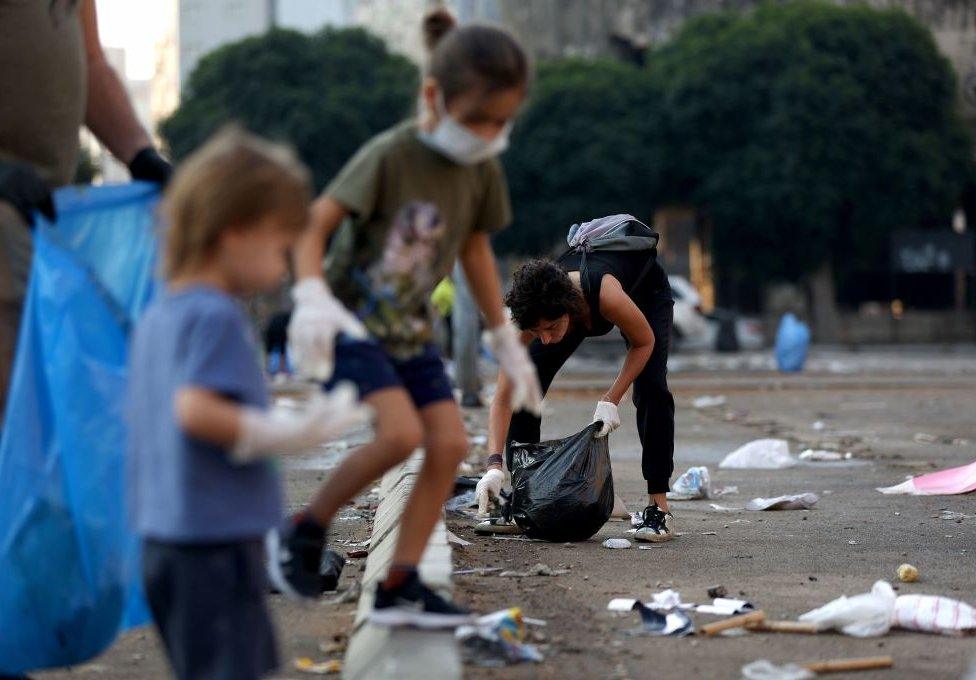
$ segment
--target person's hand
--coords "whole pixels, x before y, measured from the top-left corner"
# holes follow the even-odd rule
[[[155,148],[147,147],[137,152],[128,165],[132,179],[159,184],[162,188],[166,186],[173,172],[171,163],[159,154]]]
[[[595,437],[605,437],[621,425],[617,404],[607,401],[598,401],[593,418],[593,422],[601,422],[602,426]]]
[[[484,475],[480,481],[476,484],[475,496],[478,506],[478,511],[480,515],[486,514],[492,497],[499,498],[504,484],[506,480],[506,475],[501,469],[495,468],[490,468]]]
[[[50,189],[31,166],[23,163],[0,161],[0,201],[9,203],[22,217],[29,226],[34,226],[34,210],[39,212],[52,222],[56,221],[56,213]]]
[[[332,294],[322,279],[318,277],[309,277],[298,282],[291,291],[295,304],[295,309],[288,327],[288,343],[290,356],[299,374],[321,381],[329,380],[334,368],[334,349],[336,337],[340,332],[362,340],[368,336],[365,327]]]
[[[348,383],[342,383],[329,393],[315,395],[309,402],[304,412],[297,413],[289,409],[272,409],[268,411],[247,408],[242,411],[240,433],[231,454],[235,462],[246,463],[273,455],[302,452],[339,436],[351,429],[367,422],[372,412],[368,406],[358,403],[357,389]]]
[[[491,350],[498,360],[501,368],[512,384],[511,408],[515,411],[523,409],[538,417],[541,413],[542,394],[536,369],[526,350],[519,340],[518,333],[510,323],[504,323],[488,331],[489,342]]]

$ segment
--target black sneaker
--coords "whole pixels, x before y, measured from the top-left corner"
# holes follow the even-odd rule
[[[318,597],[322,592],[323,581],[320,572],[325,542],[325,532],[319,527],[311,525],[307,520],[294,519],[281,529],[269,531],[265,538],[268,576],[273,587],[278,591],[293,599]]]
[[[655,504],[645,507],[642,515],[642,521],[635,533],[636,541],[653,542],[662,542],[671,540],[674,536],[674,518],[671,512],[666,513]]]
[[[474,621],[474,616],[470,612],[441,597],[423,583],[416,574],[412,574],[405,582],[398,587],[388,590],[378,584],[369,622],[378,625],[396,627],[409,626],[428,629],[454,628]]]

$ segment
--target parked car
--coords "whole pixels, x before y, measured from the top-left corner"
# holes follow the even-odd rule
[[[674,307],[673,340],[677,350],[716,350],[720,351],[753,350],[763,348],[764,340],[761,324],[755,319],[743,318],[733,311],[719,309],[707,314],[703,311],[701,295],[686,278],[676,275],[668,276],[675,302]]]

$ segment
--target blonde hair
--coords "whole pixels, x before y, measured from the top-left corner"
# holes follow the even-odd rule
[[[222,233],[229,229],[243,228],[269,215],[276,215],[289,231],[299,232],[307,222],[311,193],[309,172],[288,147],[266,141],[235,126],[229,126],[222,129],[181,164],[166,192],[163,203],[163,213],[167,224],[163,273],[167,279],[201,264],[213,254]]]

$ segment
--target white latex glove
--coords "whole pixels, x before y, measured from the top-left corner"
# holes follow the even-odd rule
[[[309,277],[298,282],[291,291],[295,306],[288,328],[288,342],[290,356],[299,374],[320,381],[327,381],[332,374],[334,365],[335,338],[341,332],[362,339],[367,337],[366,329],[358,319],[352,314],[334,297],[321,277]]]
[[[506,483],[507,474],[502,470],[497,468],[488,469],[476,486],[475,497],[478,504],[478,511],[479,515],[486,515],[489,503],[492,497],[499,498],[503,487]]]
[[[593,418],[593,422],[602,421],[602,427],[596,435],[596,437],[606,437],[613,431],[619,427],[621,423],[617,405],[611,402],[605,401],[598,401]]]
[[[303,412],[280,408],[271,409],[266,411],[250,408],[243,409],[238,440],[231,451],[231,456],[234,462],[243,464],[275,455],[301,452],[341,435],[346,431],[367,421],[372,411],[368,406],[358,403],[357,391],[351,383],[342,383],[328,394],[318,394],[312,398]]]
[[[541,416],[542,392],[539,384],[537,372],[526,349],[519,340],[518,334],[512,323],[505,323],[487,331],[491,350],[498,360],[501,369],[513,385],[511,408],[515,411],[524,409],[538,417]]]

